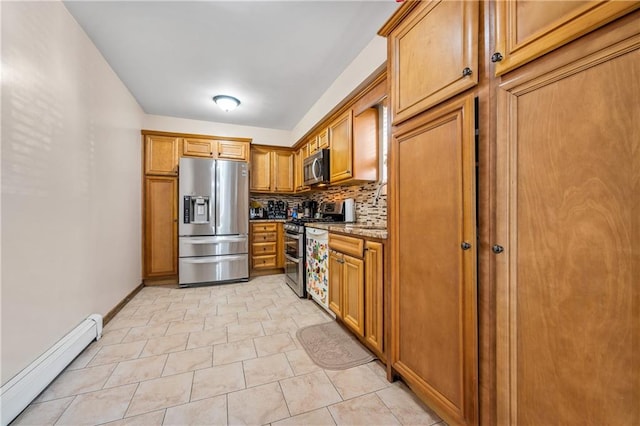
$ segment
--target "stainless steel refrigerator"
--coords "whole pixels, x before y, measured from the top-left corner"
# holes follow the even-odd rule
[[[179,166],[179,285],[183,286],[248,280],[249,274],[248,238],[249,214],[248,169],[246,163],[233,161],[193,158],[181,158]]]

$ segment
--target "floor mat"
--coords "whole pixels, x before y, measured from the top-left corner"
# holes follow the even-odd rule
[[[296,334],[298,339],[311,359],[318,365],[323,368],[333,370],[339,370],[351,368],[374,360],[376,357],[363,346],[357,339],[344,329],[337,322],[334,321],[326,323],[318,324],[305,327],[298,330]]]

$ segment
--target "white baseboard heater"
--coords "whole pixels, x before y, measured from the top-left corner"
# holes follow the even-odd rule
[[[52,347],[14,377],[1,388],[0,395],[1,426],[5,426],[21,413],[60,373],[69,364],[95,339],[99,339],[102,334],[102,316],[98,314],[92,314]]]

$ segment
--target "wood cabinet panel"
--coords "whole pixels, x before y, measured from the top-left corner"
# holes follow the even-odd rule
[[[377,107],[372,107],[364,110],[353,117],[353,177],[359,181],[376,181],[378,177],[380,143],[379,136],[381,132],[379,119],[380,113]]]
[[[352,256],[343,255],[343,278],[342,283],[343,289],[343,295],[342,318],[345,324],[356,334],[361,337],[364,337],[365,320],[364,319],[364,264],[363,260]]]
[[[364,294],[365,298],[364,303],[365,310],[364,315],[365,324],[364,325],[366,343],[380,355],[384,353],[384,261],[383,244],[378,242],[366,241],[365,246],[364,269]]]
[[[420,2],[388,35],[389,46],[391,89],[391,102],[393,113],[393,124],[399,123],[477,84],[478,80],[478,34],[479,2],[471,1],[433,1]]]
[[[144,235],[144,274],[145,278],[172,276],[177,274],[177,261],[178,257],[177,248],[177,178],[171,177],[150,176],[145,178],[144,197],[145,212]]]
[[[226,159],[243,161],[247,161],[250,148],[250,142],[245,142],[226,140],[215,140],[217,152],[217,158],[222,159]]]
[[[294,182],[294,169],[293,164],[294,156],[292,151],[281,151],[277,150],[272,152],[272,192],[284,192],[289,193],[295,191]]]
[[[363,256],[364,244],[364,240],[360,238],[357,238],[339,234],[331,233],[329,241],[329,248],[343,253],[362,258]]]
[[[145,174],[150,175],[168,175],[177,176],[178,172],[179,154],[179,139],[174,137],[150,135],[146,135],[144,140],[145,144]]]
[[[252,255],[259,256],[277,254],[276,250],[277,242],[264,242],[260,243],[255,241],[252,245]]]
[[[318,151],[318,136],[314,135],[308,139],[307,143],[308,151],[308,155],[310,155]]]
[[[391,209],[391,237],[395,247],[402,247],[402,256],[396,249],[392,262],[392,365],[419,395],[450,423],[475,424],[478,418],[477,335],[476,256],[474,125],[474,96],[467,96],[438,107],[397,128],[392,139],[391,156],[394,160],[391,183],[395,196]],[[462,250],[462,242],[470,243],[469,249]]]
[[[268,256],[252,256],[252,269],[260,270],[261,269],[273,269],[277,267],[277,255],[272,255]]]
[[[328,291],[329,295],[329,308],[335,313],[337,317],[342,318],[343,295],[342,286],[344,266],[343,255],[333,250],[329,250],[329,262],[328,266],[329,276],[329,287]]]
[[[199,157],[214,158],[216,151],[216,142],[212,140],[206,139],[185,138],[182,140],[183,146],[182,155],[187,156],[195,157]]]
[[[324,128],[317,136],[317,149],[325,149],[330,148],[330,144],[328,128]]]
[[[637,305],[640,295],[640,251],[636,243],[640,238],[640,198],[637,191],[640,178],[640,129],[637,118],[640,114],[640,80],[627,78],[640,72],[640,32],[637,18],[626,23],[628,31],[617,33],[621,28],[604,32],[611,43],[608,47],[600,45],[606,38],[585,38],[576,50],[558,50],[544,62],[533,62],[515,71],[498,89],[498,133],[497,239],[506,249],[497,259],[497,318],[498,424],[638,424],[640,420],[640,366],[637,342],[640,334]]]
[[[353,152],[352,135],[352,111],[349,110],[332,122],[328,127],[330,144],[331,144],[330,165],[330,182],[333,183],[345,180],[352,177]]]
[[[305,157],[306,146],[302,148],[295,151],[294,156],[294,177],[295,191],[296,193],[308,191],[310,187],[304,185],[303,166],[303,161]]]
[[[277,230],[277,223],[275,222],[261,222],[259,223],[251,223],[251,229],[253,233],[272,232],[276,232]]]
[[[639,7],[640,2],[624,1],[563,1],[543,2],[520,0],[496,2],[496,29],[497,51],[502,55],[502,59],[495,66],[496,75],[501,75],[545,54]]]
[[[271,189],[271,173],[272,169],[271,164],[271,152],[266,149],[252,147],[251,152],[251,168],[250,191],[261,192],[269,192]]]

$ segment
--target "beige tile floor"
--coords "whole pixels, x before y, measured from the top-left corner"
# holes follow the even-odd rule
[[[333,320],[312,301],[297,298],[284,282],[282,275],[257,278],[245,283],[187,289],[146,287],[127,304],[105,328],[102,339],[92,344],[14,421],[14,425],[266,425],[445,425],[434,413],[417,400],[402,382],[388,383],[384,368],[376,361],[346,370],[337,371],[325,370],[315,365],[295,337],[297,328]]]

